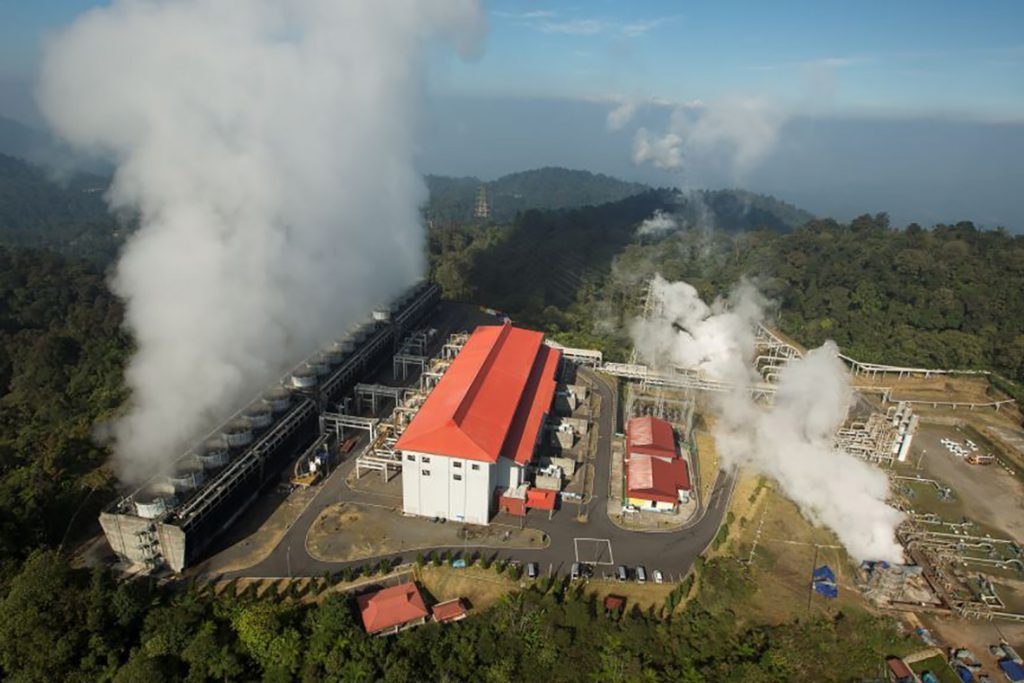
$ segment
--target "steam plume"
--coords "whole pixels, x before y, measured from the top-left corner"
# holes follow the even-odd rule
[[[708,307],[689,283],[670,283],[657,276],[653,289],[656,304],[651,318],[635,320],[631,332],[640,357],[657,366],[678,366],[696,369],[709,377],[731,383],[735,389],[715,399],[713,406],[717,418],[714,436],[725,466],[743,464],[777,481],[785,495],[794,501],[810,521],[831,527],[853,558],[902,562],[902,553],[894,535],[902,514],[887,505],[888,483],[886,475],[877,468],[833,447],[834,432],[845,420],[852,398],[848,377],[834,344],[830,342],[789,363],[782,371],[774,404],[768,409],[756,405],[748,389],[759,377],[753,366],[755,343],[753,325],[763,319],[765,301],[751,283],[742,282],[727,300],[717,300]]]
[[[679,226],[674,216],[661,210],[656,210],[652,216],[644,220],[637,229],[637,235],[655,235],[667,233],[676,230]]]
[[[293,0],[114,0],[109,6],[89,11],[47,45],[38,97],[52,128],[74,146],[106,155],[118,164],[109,202],[139,211],[142,226],[126,245],[111,284],[127,305],[127,323],[139,346],[126,371],[132,397],[128,413],[115,424],[115,447],[123,478],[133,483],[167,467],[169,458],[310,351],[407,286],[422,272],[422,232],[417,209],[427,192],[414,166],[415,128],[426,50],[437,37],[453,42],[465,56],[474,49],[484,18],[475,0]]]
[[[638,164],[650,163],[661,170],[681,170],[685,161],[690,170],[723,168],[734,175],[742,175],[762,161],[776,146],[780,129],[787,117],[781,109],[761,99],[733,98],[720,100],[705,104],[681,106],[673,110],[667,130],[661,134],[653,133],[643,126],[637,130],[633,141],[633,163]]]

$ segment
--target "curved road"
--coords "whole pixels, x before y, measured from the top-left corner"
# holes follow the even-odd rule
[[[574,504],[566,504],[549,520],[540,513],[533,513],[527,520],[528,527],[544,531],[550,539],[548,547],[537,549],[514,548],[504,549],[485,548],[482,552],[496,554],[498,558],[539,563],[541,571],[565,574],[576,559],[576,538],[600,539],[599,543],[585,540],[581,552],[610,549],[610,557],[601,557],[605,565],[596,569],[596,573],[615,571],[613,565],[644,566],[650,571],[659,569],[671,576],[684,576],[694,561],[712,541],[728,506],[735,482],[734,473],[719,472],[708,501],[703,501],[702,517],[692,526],[676,532],[647,533],[628,531],[615,526],[607,516],[607,497],[609,490],[611,439],[615,428],[614,389],[602,377],[584,370],[602,399],[592,501],[588,502],[589,518],[587,522],[577,522]],[[287,531],[268,557],[247,569],[224,573],[226,577],[266,577],[321,576],[349,565],[358,566],[387,557],[397,562],[414,560],[417,550],[351,562],[323,562],[309,555],[305,542],[309,530],[322,510],[341,500],[360,503],[394,506],[394,497],[351,490],[345,480],[354,467],[353,457],[339,466],[319,488],[314,497]],[[464,551],[475,547],[458,545],[449,547],[441,546],[434,550]],[[228,556],[233,551],[230,547],[223,553]]]

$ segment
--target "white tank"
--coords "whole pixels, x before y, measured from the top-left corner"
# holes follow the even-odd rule
[[[315,369],[308,365],[304,365],[291,375],[291,383],[293,387],[303,389],[315,387],[318,383],[318,374]]]
[[[338,340],[339,341],[334,341],[323,351],[331,365],[335,366],[341,364],[346,353],[346,350],[342,341]]]
[[[318,352],[309,359],[308,364],[318,375],[325,375],[330,372],[331,364],[327,354],[322,352]]]
[[[230,458],[228,448],[226,443],[220,439],[211,439],[204,443],[200,451],[197,455],[197,458],[204,468],[208,470],[222,467],[227,464]]]
[[[224,427],[222,434],[225,441],[230,448],[241,448],[250,444],[253,439],[253,432],[252,427],[248,420],[240,418],[233,421]]]
[[[275,413],[280,413],[287,410],[291,402],[291,393],[286,387],[279,387],[269,391],[264,395],[263,400],[270,408]]]
[[[191,458],[177,464],[174,471],[169,477],[169,481],[175,492],[180,492],[191,491],[201,486],[205,480],[203,465],[198,460]]]
[[[388,322],[391,317],[391,310],[385,308],[375,309],[372,313],[373,320],[380,322]]]
[[[244,410],[242,414],[245,419],[249,422],[253,429],[260,430],[270,426],[273,422],[273,415],[271,407],[263,400],[253,404]]]
[[[177,504],[173,489],[170,485],[161,485],[157,484],[146,488],[135,494],[134,499],[136,514],[141,517],[151,519],[158,518]]]

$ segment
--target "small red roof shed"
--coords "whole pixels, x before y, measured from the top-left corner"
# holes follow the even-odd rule
[[[398,585],[358,596],[356,599],[366,631],[372,634],[424,620],[430,615],[415,583],[404,583]]]
[[[434,620],[440,623],[451,622],[461,620],[467,616],[467,612],[460,597],[455,599],[436,604],[432,609]]]
[[[555,509],[557,498],[557,492],[553,490],[530,488],[527,492],[526,506],[529,508],[541,509],[550,511]]]

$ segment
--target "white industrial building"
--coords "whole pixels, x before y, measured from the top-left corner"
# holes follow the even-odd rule
[[[523,514],[528,503],[525,467],[532,461],[555,393],[560,351],[543,344],[543,334],[506,325],[479,327],[473,333],[395,445],[402,457],[403,505],[405,513],[486,525],[499,505],[514,514]],[[529,496],[530,500],[540,500],[539,506],[553,505],[553,496]]]

